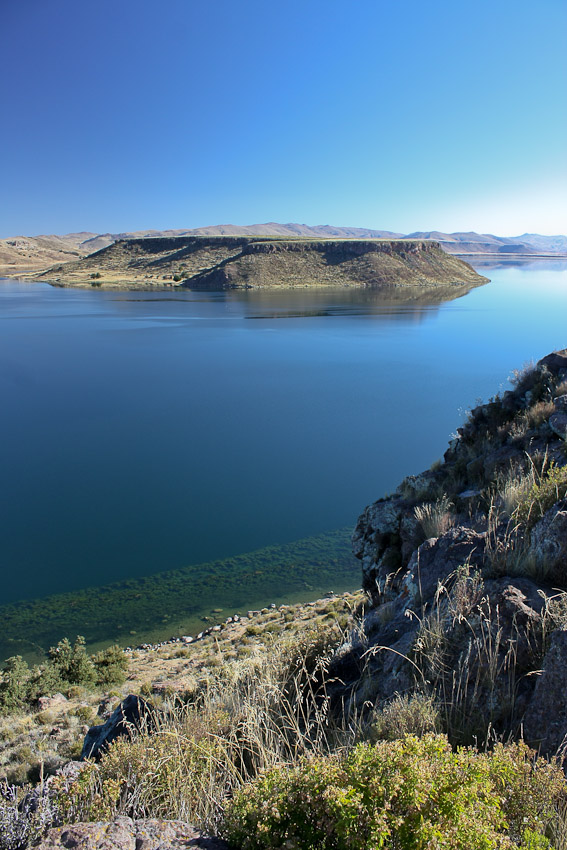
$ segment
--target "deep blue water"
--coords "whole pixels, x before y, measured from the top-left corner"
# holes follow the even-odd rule
[[[116,293],[53,288],[48,285],[0,280],[0,370],[1,604],[225,557],[354,523],[364,506],[441,457],[465,409],[501,390],[512,369],[567,344],[567,268],[563,262],[483,271],[493,282],[450,303],[414,306],[390,305],[364,291],[294,291],[275,293]]]

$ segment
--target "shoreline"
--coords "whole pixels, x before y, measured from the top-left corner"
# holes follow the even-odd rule
[[[122,646],[158,643],[185,635],[193,635],[220,624],[226,617],[275,604],[289,604],[321,597],[326,593],[349,591],[360,586],[360,565],[352,554],[350,540],[352,528],[347,527],[280,545],[273,545],[231,557],[142,576],[125,578],[110,584],[62,592],[45,597],[20,600],[0,607],[4,625],[3,634],[9,636],[0,639],[0,659],[18,654],[36,664],[44,659],[46,651],[64,637],[74,639],[79,633],[85,637],[90,653],[114,644]]]

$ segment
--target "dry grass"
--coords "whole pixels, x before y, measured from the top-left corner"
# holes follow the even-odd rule
[[[497,606],[493,606],[485,593],[482,577],[462,567],[445,587],[440,587],[433,610],[422,620],[411,658],[416,670],[416,691],[434,698],[441,715],[443,728],[453,742],[487,742],[491,729],[511,734],[517,725],[516,702],[518,683],[530,671],[518,665],[518,646],[522,646],[523,664],[528,656],[531,660],[528,669],[539,670],[545,650],[549,633],[555,626],[552,619],[553,605],[556,613],[567,608],[567,595],[562,594],[544,608],[541,623],[524,626],[504,621]]]
[[[434,502],[425,503],[419,506],[414,509],[414,514],[420,525],[425,539],[433,538],[437,538],[447,531],[454,525],[455,519],[451,511],[453,504],[444,493],[441,497]]]
[[[130,740],[122,739],[114,743],[98,765],[89,765],[81,779],[72,783],[60,782],[59,789],[67,820],[94,819],[122,814],[138,817],[159,817],[178,818],[208,829],[215,829],[222,814],[224,800],[236,789],[273,765],[294,765],[306,754],[324,755],[351,748],[359,731],[355,722],[331,717],[328,674],[328,664],[334,648],[344,640],[344,633],[335,625],[304,630],[300,635],[286,636],[263,650],[259,648],[248,658],[224,665],[208,676],[205,686],[188,705],[174,701],[165,712],[154,719],[155,728]]]

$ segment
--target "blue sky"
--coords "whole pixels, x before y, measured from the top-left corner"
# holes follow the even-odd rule
[[[562,0],[480,0],[474,3],[361,0],[159,0],[0,0],[0,78],[3,124],[0,140],[0,236],[78,231],[110,232],[279,221],[359,226],[407,232],[418,230],[471,230],[514,236],[526,232],[567,233],[567,4]]]

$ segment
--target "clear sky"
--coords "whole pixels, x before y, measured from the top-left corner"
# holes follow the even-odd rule
[[[474,230],[508,236],[526,232],[567,233],[567,3],[563,0],[429,0],[285,0],[0,0],[0,87],[3,122],[0,137],[0,236],[80,231],[111,232],[277,221],[359,226],[407,232],[418,230]]]

